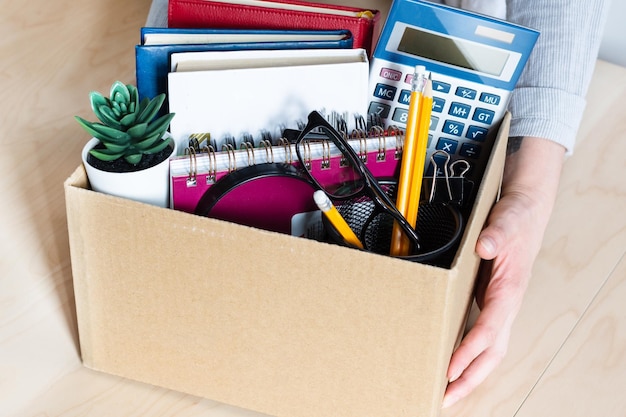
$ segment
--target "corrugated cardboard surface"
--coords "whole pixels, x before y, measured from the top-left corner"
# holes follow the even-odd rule
[[[277,416],[294,417],[438,416],[446,380],[446,367],[470,305],[478,259],[474,253],[475,242],[499,187],[508,127],[506,118],[459,253],[450,270],[414,263],[146,205],[90,191],[82,166],[65,183],[68,223],[81,350],[84,364],[88,367]]]

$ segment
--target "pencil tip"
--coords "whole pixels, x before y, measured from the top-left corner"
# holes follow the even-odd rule
[[[424,88],[423,95],[431,97],[432,95],[432,80],[429,73],[429,76],[424,86]]]

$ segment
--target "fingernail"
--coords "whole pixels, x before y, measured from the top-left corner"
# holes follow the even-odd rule
[[[496,247],[495,243],[493,239],[487,236],[480,238],[480,243],[487,252],[491,255],[495,253]]]
[[[461,372],[460,371],[452,374],[451,375],[449,378],[449,383],[456,381],[460,376]]]

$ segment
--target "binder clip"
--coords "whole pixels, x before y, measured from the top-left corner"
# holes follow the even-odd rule
[[[463,207],[468,203],[473,187],[473,182],[465,177],[470,168],[470,163],[463,159],[459,159],[450,164],[450,156],[446,151],[438,150],[431,155],[430,160],[432,168],[432,175],[423,179],[423,188],[429,191],[426,199],[430,202],[445,202]]]

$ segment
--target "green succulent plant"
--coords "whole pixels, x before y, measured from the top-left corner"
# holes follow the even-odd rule
[[[84,129],[103,144],[104,148],[90,150],[90,154],[103,161],[112,161],[123,158],[129,163],[135,165],[140,162],[144,154],[151,154],[158,153],[169,145],[170,140],[161,140],[175,113],[170,113],[153,120],[160,109],[165,99],[165,94],[161,94],[152,99],[145,98],[139,102],[138,92],[135,86],[116,81],[111,86],[109,99],[98,92],[93,91],[89,94],[92,110],[100,122],[90,122],[78,116],[74,117]]]

